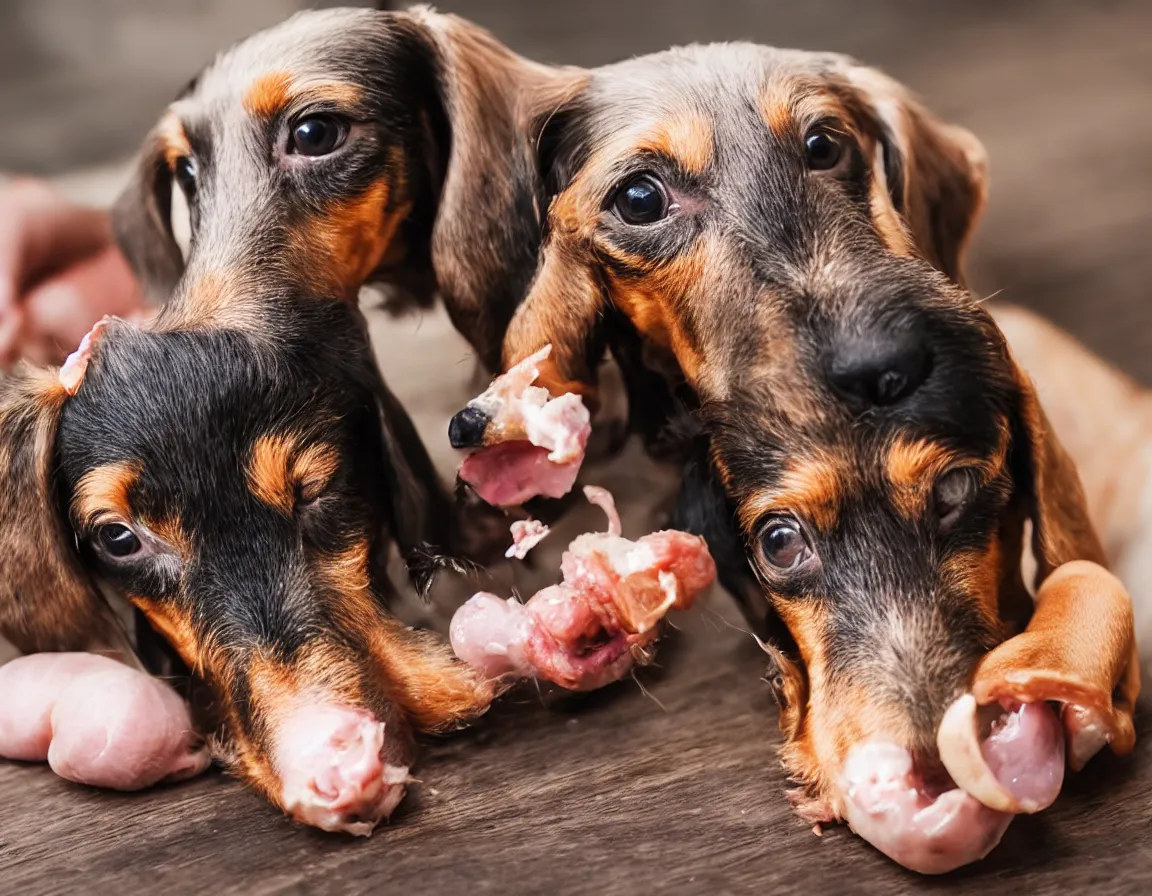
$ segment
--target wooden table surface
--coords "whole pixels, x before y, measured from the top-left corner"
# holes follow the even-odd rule
[[[584,699],[551,699],[528,687],[510,696],[472,732],[428,745],[414,774],[421,779],[390,824],[363,842],[295,826],[233,780],[214,773],[193,782],[132,795],[110,794],[68,784],[44,768],[0,763],[0,892],[7,894],[96,893],[128,894],[419,893],[567,894],[720,893],[1000,893],[1152,893],[1152,713],[1142,711],[1137,754],[1122,760],[1102,755],[1068,781],[1056,806],[1036,817],[1018,818],[990,859],[943,879],[921,878],[894,865],[843,827],[830,827],[818,838],[792,814],[782,794],[788,782],[774,754],[780,737],[758,646],[727,621],[736,618],[718,593],[706,610],[692,613],[661,653],[662,668],[643,677],[645,690],[631,680]]]

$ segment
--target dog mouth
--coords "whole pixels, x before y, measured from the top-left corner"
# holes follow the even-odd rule
[[[922,763],[900,744],[878,741],[858,745],[849,753],[838,778],[838,793],[844,819],[860,836],[901,865],[924,874],[942,874],[985,857],[997,845],[1016,814],[1041,811],[1055,801],[1063,782],[1065,755],[1063,729],[1058,714],[1046,703],[994,706],[984,713],[979,739],[972,739],[946,716],[938,736],[944,769]]]

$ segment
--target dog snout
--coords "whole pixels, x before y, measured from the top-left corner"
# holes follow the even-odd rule
[[[829,357],[827,368],[828,381],[835,392],[851,404],[862,407],[883,407],[897,404],[912,395],[927,380],[932,368],[933,353],[926,333],[917,325],[880,322],[842,336],[836,340]]]
[[[491,419],[485,412],[478,408],[470,406],[460,411],[453,416],[449,424],[449,438],[451,446],[455,449],[466,449],[482,447],[486,430]]]

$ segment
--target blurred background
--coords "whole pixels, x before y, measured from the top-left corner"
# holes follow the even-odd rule
[[[973,254],[973,284],[978,290],[1038,308],[1146,383],[1152,383],[1152,227],[1152,116],[1147,114],[1152,91],[1152,4],[1144,0],[1014,0],[868,0],[578,0],[446,0],[437,6],[480,22],[513,48],[540,61],[595,65],[681,43],[745,39],[785,46],[847,52],[887,70],[916,89],[940,115],[971,128],[988,146],[992,164],[992,198]],[[170,97],[219,49],[308,5],[368,5],[269,0],[0,0],[0,171],[60,175],[125,160]]]

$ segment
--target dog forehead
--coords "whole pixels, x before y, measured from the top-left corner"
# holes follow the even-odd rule
[[[61,425],[61,438],[65,449],[84,443],[88,453],[134,456],[184,448],[197,439],[222,445],[247,440],[251,434],[299,416],[318,386],[296,367],[283,363],[274,353],[256,348],[241,334],[224,331],[158,334],[123,325],[101,339],[80,389],[66,405]]]
[[[368,61],[377,39],[386,29],[382,14],[372,9],[344,9],[302,11],[280,24],[257,33],[224,51],[199,75],[189,93],[173,106],[178,113],[200,106],[241,101],[263,83],[266,90],[272,88],[271,79],[278,79],[286,90],[294,80],[305,84],[308,80],[349,78],[354,74],[353,67]]]
[[[687,108],[718,114],[754,115],[757,102],[770,87],[782,89],[791,83],[812,85],[846,67],[851,60],[841,55],[778,48],[748,43],[736,42],[679,47],[595,69],[586,92],[591,106],[605,127],[626,126],[675,114]]]

